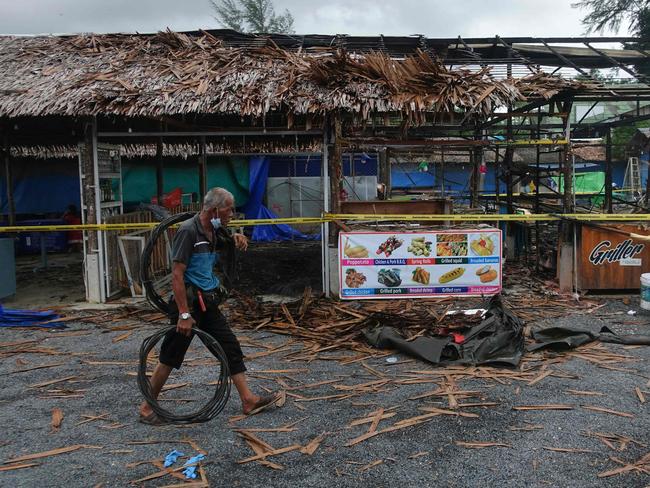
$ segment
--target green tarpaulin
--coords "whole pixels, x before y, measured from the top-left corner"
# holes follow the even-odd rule
[[[577,193],[597,193],[604,195],[605,176],[605,172],[586,172],[584,173],[576,173],[574,179],[574,191]],[[563,177],[552,177],[559,189],[558,192],[563,193]],[[603,196],[597,196],[590,199],[592,204],[597,206],[602,204]]]
[[[248,158],[242,157],[207,157],[207,184],[208,188],[219,186],[224,187],[233,193],[238,207],[247,202],[249,194],[249,169]],[[156,169],[155,162],[149,160],[141,162],[123,162],[122,168],[123,182],[123,198],[125,203],[151,202],[151,197],[156,195]],[[167,193],[176,188],[181,187],[183,193],[199,193],[199,186],[198,165],[195,158],[186,160],[165,161],[163,171],[163,192]]]

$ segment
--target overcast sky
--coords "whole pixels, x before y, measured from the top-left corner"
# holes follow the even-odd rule
[[[287,9],[293,14],[295,30],[298,34],[405,35],[422,34],[431,37],[483,37],[498,34],[502,36],[578,36],[585,33],[580,19],[585,13],[570,6],[574,0],[326,0],[274,0],[277,13]],[[154,32],[168,28],[176,31],[219,28],[208,0],[0,0],[0,34],[30,34],[96,32]],[[623,29],[619,34],[627,35]]]

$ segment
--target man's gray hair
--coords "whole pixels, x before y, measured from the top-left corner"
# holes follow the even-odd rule
[[[226,201],[230,199],[234,202],[234,198],[231,192],[223,188],[219,187],[216,187],[209,190],[206,194],[203,201],[203,210],[209,210],[215,208],[224,208],[226,205]]]

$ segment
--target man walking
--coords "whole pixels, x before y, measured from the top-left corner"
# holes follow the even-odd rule
[[[211,335],[219,342],[227,357],[232,381],[240,397],[244,414],[253,414],[278,401],[280,397],[276,394],[259,396],[250,391],[245,374],[246,369],[240,344],[218,307],[225,296],[225,292],[213,270],[215,264],[218,259],[219,237],[234,214],[234,196],[224,188],[213,188],[205,195],[202,210],[192,218],[182,223],[174,238],[172,248],[172,285],[177,312],[171,315],[172,323],[176,322],[176,329],[166,335],[161,346],[159,361],[150,379],[153,394],[156,399],[173,369],[179,369],[192,339],[192,329],[194,325]],[[151,408],[145,400],[139,407],[140,422],[154,425],[166,423]],[[241,234],[233,234],[235,245],[239,250],[247,250],[247,238]]]

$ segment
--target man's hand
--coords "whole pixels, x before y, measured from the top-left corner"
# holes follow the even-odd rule
[[[191,337],[192,328],[195,322],[191,315],[188,319],[184,320],[179,316],[176,327],[176,331],[181,334],[187,337]]]
[[[232,235],[237,249],[242,251],[246,251],[248,246],[248,241],[245,235],[244,235],[240,233],[236,233]]]

